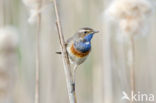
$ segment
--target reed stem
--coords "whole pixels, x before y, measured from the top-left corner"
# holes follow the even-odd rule
[[[36,47],[35,45],[36,49],[36,52],[35,50],[36,56],[35,60],[36,58],[36,67],[35,74],[36,72],[35,83],[35,98],[34,103],[40,103],[39,98],[40,100],[39,94],[40,94],[39,90],[40,78],[40,41],[41,27],[41,13],[38,13],[37,23],[37,27],[36,40]],[[41,8],[42,0],[39,0],[38,10],[39,9]]]
[[[66,82],[67,86],[69,99],[70,103],[77,103],[76,96],[75,87],[75,83],[73,83],[72,76],[71,67],[70,69],[70,64],[66,48],[64,37],[62,31],[61,22],[60,24],[60,19],[57,6],[56,1],[57,0],[53,0],[54,6],[56,17],[56,25],[58,32],[59,39],[62,51],[62,60],[64,65],[64,69],[66,78]]]
[[[129,45],[130,52],[130,56],[132,57],[128,57],[132,59],[131,60],[129,67],[130,71],[130,86],[131,90],[130,88],[131,92],[135,92],[135,64],[134,66],[135,60],[134,62],[135,56],[135,47],[134,38],[132,34],[130,37],[130,47]],[[131,99],[130,103],[134,103]]]

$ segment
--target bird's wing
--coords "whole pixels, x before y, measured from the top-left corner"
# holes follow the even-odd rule
[[[71,43],[71,42],[75,40],[75,37],[73,36],[69,38],[68,38],[66,42],[66,46]]]
[[[67,44],[78,39],[76,38],[79,38],[78,35],[78,33],[75,33],[73,36],[68,39],[67,38],[66,44]]]
[[[73,36],[68,39],[67,40],[65,43],[66,48],[68,44],[72,41],[73,41],[74,37]],[[62,52],[61,51],[57,51],[56,54],[62,54]]]

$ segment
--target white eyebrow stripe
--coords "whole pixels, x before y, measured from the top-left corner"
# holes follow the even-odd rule
[[[84,29],[80,30],[79,32],[89,31],[91,30],[82,30]]]
[[[86,30],[81,30],[78,32],[84,32]]]

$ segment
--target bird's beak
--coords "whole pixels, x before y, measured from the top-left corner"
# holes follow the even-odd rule
[[[98,33],[100,31],[94,30],[93,33]]]

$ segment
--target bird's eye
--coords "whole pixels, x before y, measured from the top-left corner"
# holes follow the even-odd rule
[[[88,31],[83,32],[86,34],[87,32]]]

